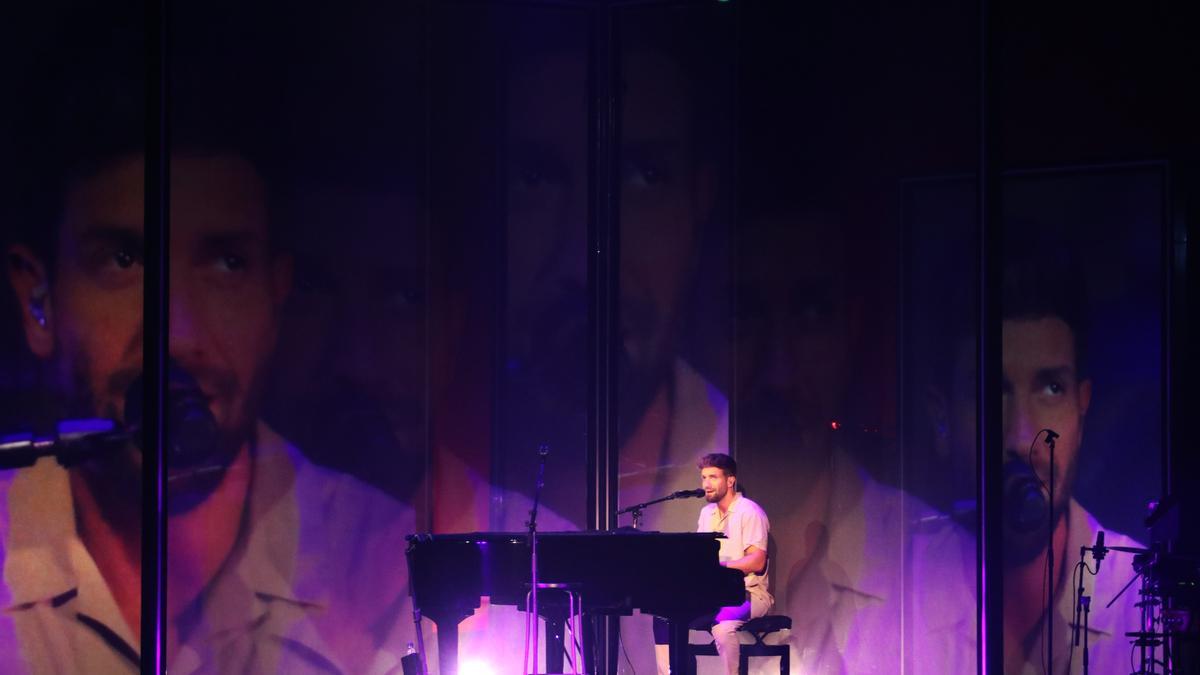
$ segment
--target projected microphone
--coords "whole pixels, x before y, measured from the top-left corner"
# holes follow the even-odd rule
[[[166,399],[163,410],[164,438],[163,457],[169,491],[166,510],[173,515],[185,513],[202,503],[215,491],[241,446],[225,441],[209,405],[209,398],[192,374],[173,360],[168,363]],[[139,375],[127,389],[125,405],[127,428],[136,444],[141,448],[142,438],[144,377]]]
[[[96,418],[92,419],[70,419],[57,422],[53,433],[43,437],[28,431],[0,435],[0,469],[13,469],[31,466],[41,457],[53,455],[62,466],[69,467],[124,447],[129,439],[129,434],[119,428],[115,421],[107,419]]]
[[[229,458],[221,457],[220,433],[215,418],[210,410],[207,397],[193,376],[173,361],[168,364],[165,419],[167,435],[165,453],[166,467],[170,474],[200,470],[215,470],[224,467]],[[128,387],[125,400],[125,415],[128,430],[136,446],[142,447],[141,429],[143,421],[143,403],[144,379],[140,374]]]
[[[1049,505],[1048,497],[1041,488],[1041,482],[1031,465],[1017,458],[1011,458],[1005,464],[1003,469],[1004,489],[1003,487],[1004,511],[1009,526],[1013,531],[1026,533],[1035,531],[1046,522]]]
[[[705,493],[704,489],[699,489],[687,490],[680,490],[673,493],[671,498],[703,497]]]

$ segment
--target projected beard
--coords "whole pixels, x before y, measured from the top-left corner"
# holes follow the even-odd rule
[[[48,410],[52,417],[71,419],[76,418],[101,417],[126,423],[126,392],[140,380],[141,330],[124,348],[119,361],[128,365],[103,374],[94,366],[85,347],[60,333],[55,336],[55,359],[49,364],[51,397],[59,402]],[[126,518],[140,519],[142,482],[140,450],[132,443],[114,456],[106,455],[75,467],[89,484],[98,501],[110,512],[122,514]]]
[[[752,456],[761,457],[797,482],[788,484],[786,496],[805,492],[826,472],[834,447],[850,450],[864,440],[850,401],[852,321],[847,308],[851,301],[841,264],[844,232],[835,219],[794,216],[754,224],[742,237],[743,256],[755,264],[744,266],[738,289],[738,321],[739,405],[738,444]],[[830,423],[837,420],[846,426],[835,431]]]
[[[249,401],[259,400],[260,374],[254,373],[249,391],[242,391],[235,373],[227,369],[199,366],[186,369],[173,359],[168,366],[166,408],[164,412],[166,437],[166,465],[168,496],[168,508],[171,513],[183,513],[202,503],[216,488],[245,441],[253,438],[255,414],[250,409]],[[137,396],[131,391],[130,401]]]
[[[542,442],[548,442],[554,447],[582,454],[588,409],[588,349],[591,338],[587,314],[587,297],[582,289],[566,293],[534,312],[535,320],[521,322],[525,327],[547,327],[543,330],[528,329],[511,351],[507,367],[509,419],[514,420],[509,437],[516,448],[532,448]],[[626,293],[620,300],[621,332],[617,354],[618,441],[623,445],[630,437],[663,384],[670,382],[671,370],[668,321],[651,300]]]
[[[426,416],[427,344],[425,231],[420,225],[418,198],[407,186],[414,181],[406,175],[387,177],[387,188],[312,179],[287,200],[281,219],[289,222],[288,244],[295,261],[295,284],[283,310],[280,337],[269,373],[264,413],[268,423],[317,462],[364,479],[407,502],[412,500],[425,470]],[[405,466],[404,472],[380,471],[381,466]]]
[[[166,436],[167,507],[170,514],[185,513],[203,502],[215,489],[245,440],[252,437],[254,416],[250,412],[246,397],[240,397],[237,378],[231,371],[209,368],[196,368],[193,374],[174,361],[169,361],[167,376],[167,402],[163,412]],[[109,375],[95,394],[88,383],[86,358],[80,357],[69,365],[74,394],[65,405],[70,417],[97,416],[121,421],[134,435],[128,448],[114,457],[101,457],[80,467],[102,501],[111,505],[123,503],[139,509],[141,500],[144,432],[144,378],[139,370],[127,367]],[[224,425],[209,407],[212,402],[233,412]]]
[[[1003,554],[1006,566],[1015,567],[1030,562],[1047,549],[1052,522],[1055,527],[1066,516],[1071,498],[1070,488],[1077,473],[1073,461],[1065,468],[1065,475],[1059,475],[1064,470],[1056,462],[1055,489],[1052,520],[1046,516],[1044,506],[1033,525],[1022,526],[1015,512],[1020,508],[1007,489],[1004,494],[1003,527]],[[1048,501],[1048,492],[1045,486],[1049,484],[1048,462],[1035,457],[1033,467],[1042,484],[1039,488],[1042,498]]]
[[[761,457],[769,461],[779,474],[788,476],[789,480],[778,486],[778,498],[791,502],[796,494],[806,494],[821,477],[827,475],[831,458],[830,449],[836,444],[852,443],[858,439],[856,430],[831,431],[828,419],[818,420],[815,415],[797,413],[799,407],[795,398],[779,391],[759,389],[741,402],[741,422],[738,427],[738,443],[747,456]],[[763,497],[771,495],[776,486],[762,485]]]
[[[391,493],[405,500],[411,500],[419,482],[413,480],[397,481],[369,473],[371,467],[381,460],[406,466],[405,475],[420,475],[425,471],[422,432],[425,424],[424,403],[420,398],[403,395],[389,396],[367,385],[339,379],[319,390],[298,395],[291,402],[275,397],[269,405],[270,423],[288,438],[323,462],[332,463],[349,448],[354,448],[355,458],[343,458],[336,468],[362,474],[365,479],[383,483]]]

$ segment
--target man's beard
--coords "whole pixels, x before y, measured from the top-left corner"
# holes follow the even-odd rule
[[[63,358],[58,365],[58,399],[61,403],[57,415],[64,417],[101,417],[114,420],[127,428],[131,423],[136,437],[121,450],[83,463],[78,467],[105,508],[123,511],[135,506],[140,508],[143,485],[143,437],[145,427],[141,420],[129,420],[131,402],[140,396],[143,382],[141,369],[136,367],[123,368],[110,374],[94,387],[89,377],[90,362],[81,353],[74,358]],[[185,512],[203,502],[224,477],[224,472],[247,440],[253,438],[255,414],[247,403],[257,398],[249,395],[237,410],[230,409],[230,419],[216,425],[216,438],[202,466],[180,466],[170,449],[182,441],[168,421],[166,442],[167,504],[172,513]],[[231,372],[201,367],[199,374],[190,373],[217,397],[224,397],[235,408],[239,400],[237,378]],[[176,399],[171,390],[173,373],[180,367],[173,362],[168,376],[167,409],[161,412],[169,420]],[[256,373],[255,382],[261,379]]]
[[[507,395],[515,415],[542,420],[578,420],[584,429],[588,407],[589,358],[588,347],[592,329],[588,323],[586,294],[565,292],[536,312],[534,321],[522,320],[522,335],[513,341],[515,350],[508,356],[505,375]],[[616,380],[620,444],[624,445],[663,386],[670,381],[673,370],[670,337],[664,330],[665,320],[650,301],[625,295],[621,299],[621,333],[617,351]],[[576,437],[575,429],[564,430],[567,437]]]
[[[57,359],[53,366],[54,371],[51,398],[59,403],[51,408],[50,416],[61,419],[100,417],[110,419],[124,425],[125,399],[131,384],[139,380],[140,369],[131,367],[119,370],[111,374],[95,387],[89,377],[90,363],[84,354],[76,354],[74,358],[64,357]],[[116,451],[82,463],[77,467],[108,520],[119,523],[140,522],[142,494],[142,455],[135,443],[131,442]],[[57,347],[58,354],[68,354],[61,343]]]
[[[317,462],[354,475],[378,486],[404,501],[411,501],[418,482],[412,477],[422,475],[425,469],[425,404],[419,397],[404,395],[386,396],[373,393],[366,387],[348,382],[328,382],[317,390],[289,400],[277,393],[269,397],[265,414],[271,425]],[[405,470],[380,473],[379,466],[402,466]]]
[[[203,366],[187,369],[171,360],[168,375],[165,417],[167,435],[166,464],[168,497],[167,504],[171,514],[184,513],[204,502],[220,484],[228,468],[244,445],[253,439],[257,411],[251,408],[250,402],[259,400],[262,379],[260,371],[253,375],[247,395],[242,398],[237,377],[232,371]],[[209,403],[213,399],[226,402],[228,419],[223,421],[216,418]]]
[[[141,374],[141,367],[130,367],[118,370],[106,377],[95,388],[89,376],[90,362],[84,354],[78,354],[74,358],[66,357],[58,359],[53,367],[55,374],[51,386],[53,399],[59,402],[51,414],[58,418],[82,418],[99,417],[113,420],[124,425],[124,408],[129,387]],[[57,348],[60,354],[65,350],[60,342]]]
[[[785,392],[762,389],[750,392],[739,401],[737,446],[757,457],[766,458],[781,465],[810,470],[825,462],[834,441],[844,443],[854,435],[852,431],[833,432],[827,419],[819,423],[814,416],[803,416],[797,412],[798,403]]]
[[[534,332],[523,336],[525,344],[505,362],[500,401],[502,459],[498,468],[498,481],[507,488],[527,492],[532,488],[537,462],[536,448],[544,443],[550,446],[554,478],[547,481],[542,503],[559,514],[582,525],[583,511],[577,484],[586,477],[589,410],[593,407],[589,397],[589,342],[591,336],[585,296],[562,297],[558,303],[545,309],[540,320],[531,324]],[[616,353],[617,447],[624,447],[660,391],[671,382],[673,366],[666,349],[639,344],[639,360],[635,361],[628,344],[621,340]]]
[[[1052,518],[1046,517],[1032,531],[1021,531],[1011,526],[1006,509],[1002,526],[1003,542],[1003,555],[1005,567],[1014,568],[1028,563],[1047,550],[1051,528],[1059,524],[1067,515],[1071,499],[1070,490],[1065,487],[1070,485],[1072,476],[1068,475],[1055,492]]]

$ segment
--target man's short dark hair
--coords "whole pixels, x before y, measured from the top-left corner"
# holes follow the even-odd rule
[[[0,223],[4,227],[0,244],[25,243],[45,262],[53,276],[62,210],[70,190],[123,157],[144,154],[147,129],[147,90],[152,69],[147,58],[148,31],[140,5],[98,3],[82,5],[60,21],[42,53],[33,57],[15,90],[23,104],[1,147],[12,148],[0,171]],[[224,34],[205,24],[190,26],[174,35],[167,85],[170,97],[167,124],[170,149],[204,155],[230,153],[246,158],[263,174],[265,140],[271,95],[245,63],[256,61],[230,46],[217,50],[204,48],[203,39],[219,40]]]
[[[66,18],[42,52],[32,57],[29,69],[16,87],[16,98],[23,101],[5,145],[11,149],[0,175],[5,189],[2,212],[7,242],[25,243],[52,268],[64,198],[71,185],[95,173],[109,161],[143,150],[145,131],[146,40],[144,20],[140,12],[122,11],[118,4],[111,7],[80,7]]]
[[[727,476],[737,476],[737,465],[735,460],[730,455],[723,453],[709,453],[700,458],[698,465],[698,469],[711,468],[715,468],[719,469]]]
[[[1088,371],[1086,355],[1086,313],[1083,308],[1088,300],[1080,282],[1082,275],[1074,266],[1059,259],[1027,257],[1009,261],[1004,268],[1001,315],[1004,321],[1056,318],[1062,320],[1071,331],[1075,350],[1075,368],[1077,378],[1084,379]]]

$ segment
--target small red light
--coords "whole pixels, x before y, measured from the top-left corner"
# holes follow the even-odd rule
[[[837,430],[841,428],[841,426],[839,422],[835,420],[831,421],[830,426],[832,430]]]

